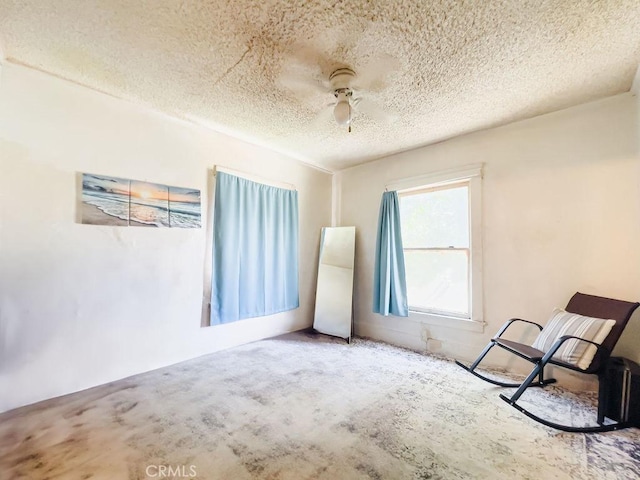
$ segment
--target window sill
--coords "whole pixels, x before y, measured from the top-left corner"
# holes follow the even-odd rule
[[[420,323],[474,332],[483,333],[485,324],[484,322],[480,321],[464,319],[457,317],[421,312],[410,310],[408,320]]]

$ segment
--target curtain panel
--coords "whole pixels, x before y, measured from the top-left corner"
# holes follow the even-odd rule
[[[404,255],[401,234],[401,228],[399,206],[399,199],[396,191],[383,192],[380,207],[375,258],[373,304],[373,312],[387,316],[391,314],[396,316],[407,317],[409,312],[408,307]]]
[[[269,315],[299,307],[298,270],[298,198],[297,191],[274,187],[254,182],[222,172],[217,172],[216,179],[213,235],[211,311],[210,325],[216,325],[253,317]]]

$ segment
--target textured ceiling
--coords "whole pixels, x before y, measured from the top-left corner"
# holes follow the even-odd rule
[[[0,33],[6,58],[122,98],[132,100],[271,148],[330,170],[337,170],[398,151],[421,146],[470,131],[495,126],[629,90],[640,59],[640,0],[493,0],[421,0],[213,1],[144,0],[0,0]],[[383,120],[373,111],[354,115],[351,134],[335,123],[329,113],[333,95],[321,87],[335,67],[351,66],[366,89],[358,93],[389,115]]]

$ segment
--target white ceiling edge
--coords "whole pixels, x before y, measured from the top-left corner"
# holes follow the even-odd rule
[[[173,114],[156,108],[144,102],[115,95],[83,83],[81,83],[11,58],[3,57],[2,38],[0,34],[0,86],[2,75],[2,63],[9,64],[16,67],[29,70],[70,84],[144,109],[149,112],[167,119],[187,125],[194,126],[226,136],[242,142],[268,150],[285,156],[292,160],[326,174],[333,175],[339,172],[359,167],[365,164],[381,160],[396,155],[423,148],[480,131],[498,127],[504,124],[490,126],[476,130],[472,130],[443,138],[431,142],[389,152],[385,154],[371,157],[363,157],[361,162],[342,168],[330,169],[320,165],[312,160],[283,149],[276,148],[245,133],[237,131],[220,124],[189,115],[183,115]]]
[[[0,74],[2,71],[2,63],[7,64],[41,74],[93,92],[102,95],[142,108],[148,112],[170,120],[192,126],[194,126],[223,135],[248,144],[262,148],[283,155],[296,162],[327,174],[333,175],[335,171],[327,169],[311,160],[292,153],[283,149],[278,149],[244,133],[236,131],[225,126],[189,116],[182,116],[157,109],[147,103],[115,95],[82,83],[74,81],[69,79],[21,62],[11,58],[4,57],[2,39],[0,35]]]
[[[16,67],[29,70],[38,74],[44,75],[113,99],[127,103],[169,120],[197,127],[229,137],[239,141],[283,155],[296,162],[324,173],[331,175],[372,162],[384,160],[385,158],[423,148],[480,131],[495,128],[507,124],[491,125],[484,128],[467,131],[423,144],[417,145],[371,157],[363,157],[359,163],[342,168],[330,169],[319,164],[308,158],[303,157],[287,150],[277,148],[245,133],[227,127],[223,125],[193,116],[173,114],[156,108],[144,102],[115,95],[86,84],[81,83],[11,58],[2,57],[2,37],[0,33],[0,81],[2,70],[2,63],[9,64]]]
[[[227,127],[221,124],[202,119],[191,115],[181,116],[175,116],[168,113],[149,108],[156,112],[185,122],[229,137],[245,143],[260,147],[265,149],[285,156],[306,166],[328,174],[333,175],[335,171],[322,166],[310,159],[303,157],[285,149],[276,148],[266,142],[247,134]]]
[[[633,86],[631,90],[607,96],[568,106],[564,108],[503,123],[496,124],[476,129],[471,130],[418,146],[401,150],[378,157],[366,160],[361,163],[355,164],[336,171],[335,173],[345,173],[351,170],[360,168],[370,163],[379,162],[391,157],[400,156],[409,152],[439,145],[440,144],[489,131],[508,127],[532,120],[554,115],[561,114],[566,111],[582,107],[600,102],[604,102],[616,97],[634,95]],[[634,85],[640,87],[640,66],[639,67],[635,78]],[[635,84],[637,80],[639,84]]]
[[[2,77],[2,64],[8,64],[33,71],[120,101],[142,108],[146,111],[173,121],[215,132],[245,143],[259,147],[282,155],[303,165],[330,175],[356,168],[369,163],[380,161],[393,156],[446,142],[455,138],[462,137],[472,134],[505,126],[538,117],[549,115],[584,104],[573,105],[565,108],[504,123],[500,123],[471,130],[426,143],[372,157],[364,157],[361,162],[342,168],[330,169],[319,164],[308,158],[303,157],[285,149],[277,148],[246,133],[240,132],[223,125],[188,115],[180,115],[155,108],[147,103],[115,95],[85,84],[77,82],[41,69],[4,56],[2,35],[0,33],[0,82]],[[640,96],[640,64],[637,69],[629,92],[636,96]],[[604,97],[586,102],[587,104],[608,98]]]

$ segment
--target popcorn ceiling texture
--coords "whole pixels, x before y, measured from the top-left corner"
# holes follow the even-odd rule
[[[236,1],[116,0],[59,0],[53,3],[36,0],[0,0],[0,33],[6,58],[90,87],[255,142],[333,171],[399,151],[414,148],[470,131],[495,126],[629,90],[640,59],[640,4],[639,0],[593,1],[584,0],[420,1],[394,0]],[[327,113],[332,94],[311,88],[305,82],[322,83],[335,68],[350,65],[371,88],[362,94],[392,115],[387,123],[360,113],[354,117],[352,133],[336,125]]]

